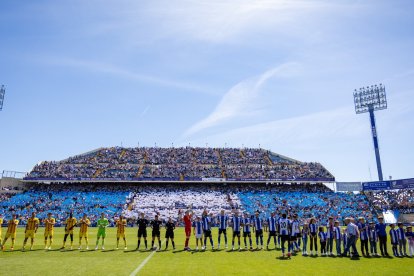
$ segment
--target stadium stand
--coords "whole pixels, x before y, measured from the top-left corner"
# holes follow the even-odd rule
[[[262,149],[234,148],[196,148],[192,147],[170,148],[147,147],[143,148],[129,148],[113,147],[111,148],[103,148],[84,154],[76,156],[60,161],[45,161],[37,165],[33,169],[24,179],[33,181],[46,180],[101,180],[124,181],[139,180],[160,181],[180,181],[184,180],[191,181],[200,181],[207,178],[225,179],[235,181],[280,180],[278,181],[291,180],[334,181],[333,175],[319,163],[305,163],[281,156],[270,151]]]
[[[58,224],[64,221],[71,211],[75,217],[80,217],[86,212],[92,221],[96,221],[102,211],[110,217],[120,214],[125,206],[128,193],[123,186],[111,185],[60,185],[56,185],[40,185],[34,186],[26,192],[12,196],[2,195],[0,205],[0,213],[5,217],[9,217],[13,214],[17,214],[23,223],[30,216],[31,212],[36,212],[39,218],[43,219],[47,217],[47,213],[50,212],[54,214]]]

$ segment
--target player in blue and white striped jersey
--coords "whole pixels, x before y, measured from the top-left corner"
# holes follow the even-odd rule
[[[240,230],[242,219],[242,217],[240,217],[238,211],[236,210],[231,222],[233,232],[232,243],[232,249],[234,252],[234,241],[236,236],[238,239],[239,250],[241,249],[240,236]]]
[[[395,230],[395,225],[393,222],[391,225],[390,223],[391,230],[389,232],[391,240],[392,247],[393,253],[395,257],[399,257],[398,250],[398,242],[399,244],[398,238],[398,234],[396,228]]]
[[[257,247],[256,250],[259,250],[263,249],[263,230],[262,221],[260,217],[259,216],[259,212],[256,212],[255,215],[254,221],[254,225],[256,237],[256,243]]]
[[[200,216],[195,219],[197,220],[193,222],[193,234],[195,235],[196,239],[196,249],[198,252],[198,244],[200,241],[200,245],[203,249],[203,246],[204,248],[202,239],[203,233],[203,223]]]
[[[317,236],[317,227],[316,220],[315,218],[311,218],[309,223],[310,235],[310,255],[318,255]],[[314,250],[315,248],[315,252]]]
[[[245,247],[246,250],[247,248],[247,242],[246,238],[248,237],[249,239],[250,249],[252,249],[252,245],[251,230],[252,223],[250,218],[249,217],[248,213],[246,213],[245,212],[244,217],[242,220],[243,231],[243,235]]]
[[[359,217],[358,220],[359,221],[358,224],[357,224],[360,235],[360,239],[361,251],[363,256],[369,256],[368,245],[369,238],[368,231],[368,223],[367,225],[364,217]]]
[[[336,246],[336,250],[337,256],[341,256],[342,252],[341,251],[342,237],[341,228],[339,226],[339,221],[335,221],[334,224],[334,236]]]
[[[270,242],[272,236],[274,240],[275,249],[276,247],[276,239],[277,223],[277,219],[275,215],[275,212],[272,212],[270,217],[267,219],[267,223],[269,231],[269,232],[266,249],[269,250],[269,244]]]
[[[208,210],[204,210],[202,218],[203,225],[204,239],[204,243],[203,250],[205,250],[207,246],[207,238],[211,239],[210,240],[210,243],[212,247],[212,250],[214,250],[214,245],[211,230],[211,218],[208,216],[207,211]]]
[[[220,249],[221,239],[221,234],[225,235],[224,236],[225,244],[225,248],[227,248],[227,235],[226,231],[228,224],[228,216],[226,215],[224,210],[221,210],[220,216],[219,214],[217,217],[217,222],[219,226],[218,231],[218,249]]]
[[[282,252],[282,256],[285,257],[285,244],[287,241],[288,245],[288,252],[287,256],[290,257],[290,254],[291,256],[289,241],[290,243],[290,228],[291,230],[290,220],[287,219],[287,216],[284,212],[279,220],[279,234],[281,238],[281,244]]]
[[[298,243],[298,239],[300,239],[300,227],[299,223],[298,216],[299,215],[295,214],[293,215],[293,219],[291,223],[291,228],[290,243],[291,251],[294,252],[298,252],[300,249]]]

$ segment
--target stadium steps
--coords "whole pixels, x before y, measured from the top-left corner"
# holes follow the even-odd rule
[[[240,149],[240,155],[242,158],[246,158],[246,157],[245,153],[243,149]]]
[[[119,159],[120,159],[126,154],[126,150],[125,149],[121,151],[123,152],[120,153]]]
[[[93,178],[97,178],[102,172],[104,170],[100,169],[97,169],[93,176]]]
[[[225,169],[223,169],[224,167],[221,154],[219,149],[214,150],[216,151],[217,157],[218,155],[219,164],[218,164],[220,168],[222,168],[221,174],[222,178],[226,178],[226,176]]]
[[[141,165],[140,163],[140,166],[136,175],[136,178],[139,178],[142,174],[144,167],[148,159],[148,156],[146,151],[144,154],[144,161]]]
[[[271,165],[272,167],[273,163],[269,156],[267,154],[265,155],[265,159],[270,167]]]

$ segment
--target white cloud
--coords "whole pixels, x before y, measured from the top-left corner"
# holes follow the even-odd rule
[[[259,96],[262,86],[270,79],[276,77],[287,77],[295,74],[298,68],[298,64],[294,63],[286,63],[269,70],[258,76],[244,80],[232,87],[222,98],[212,113],[205,118],[191,126],[185,133],[184,136],[189,136],[206,129],[211,128],[237,118],[250,116],[259,110],[260,102],[258,106],[256,101]]]
[[[177,88],[187,92],[208,94],[211,95],[215,95],[214,91],[205,87],[188,82],[183,82],[175,80],[170,80],[165,78],[161,78],[157,76],[153,76],[135,72],[112,64],[92,61],[89,60],[68,58],[54,57],[41,57],[43,58],[35,60],[51,65],[65,67],[72,67],[80,69],[87,71],[108,74],[127,79],[143,82],[151,83],[162,86],[171,87]]]
[[[163,28],[173,34],[210,42],[221,42],[234,41],[235,38],[246,33],[252,33],[258,30],[262,31],[270,29],[282,32],[290,32],[298,21],[303,19],[310,15],[317,19],[317,12],[328,12],[339,7],[346,8],[351,5],[345,6],[337,2],[318,0],[320,1],[286,0],[241,0],[225,1],[221,0],[179,1],[173,1],[167,0],[161,6],[158,2],[154,2],[153,7],[149,9],[150,15],[156,17]]]

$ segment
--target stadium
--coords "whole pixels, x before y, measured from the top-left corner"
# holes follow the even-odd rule
[[[0,1],[0,250],[0,275],[386,275],[414,275],[414,178],[412,165],[414,128],[414,32],[414,4],[409,1],[289,0],[153,0],[147,1],[113,0],[23,1]]]
[[[292,257],[285,255],[279,235],[270,238],[272,213],[279,219],[285,214],[298,216],[301,229],[313,219],[328,231],[330,217],[339,223],[341,229],[346,227],[346,218],[364,218],[366,222],[357,225],[368,228],[368,222],[377,223],[380,216],[384,217],[387,224],[399,222],[409,225],[413,217],[414,203],[412,185],[413,179],[404,180],[403,188],[396,180],[393,189],[376,191],[370,190],[379,183],[336,183],[333,175],[320,163],[306,163],[259,148],[205,148],[197,147],[167,148],[154,147],[132,148],[111,147],[99,149],[67,158],[61,161],[44,161],[34,166],[32,170],[21,179],[13,172],[2,172],[0,214],[4,224],[15,214],[18,222],[16,243],[8,244],[3,241],[3,254],[14,252],[26,253],[42,251],[54,254],[89,252],[115,254],[107,257],[124,261],[131,258],[130,254],[119,254],[119,252],[139,254],[133,257],[134,262],[149,263],[144,268],[130,269],[129,273],[149,273],[155,269],[161,274],[173,273],[178,267],[172,266],[154,268],[155,261],[167,262],[167,255],[224,254],[228,252],[251,253],[262,255],[254,258],[298,259],[304,257],[323,257],[345,261],[341,254],[345,248],[345,234],[339,232],[339,240],[334,240],[335,245],[328,249],[327,254],[297,244],[298,250],[292,247]],[[137,247],[136,226],[142,216],[150,222],[155,219],[156,214],[164,227],[170,221],[174,222],[177,239],[172,249],[167,247],[166,241],[152,242],[149,234],[153,230],[148,226],[148,241],[142,241],[141,249]],[[184,216],[190,209],[194,220],[208,218],[213,238],[211,245],[206,236],[203,246],[195,246],[192,234],[188,245],[184,245]],[[47,227],[48,214],[52,213],[56,235],[52,241],[46,239],[43,247],[43,235],[39,233],[34,245],[27,243],[26,249],[21,247],[23,228],[27,226],[33,212],[39,220],[39,230]],[[245,230],[243,225],[251,225],[252,230],[251,239],[232,240],[233,222],[240,214],[251,222],[237,226]],[[63,235],[68,223],[67,219],[72,216],[78,220],[74,241],[63,242]],[[99,221],[102,214],[108,220],[106,244],[95,242],[95,233],[100,226]],[[85,214],[89,218],[89,244],[82,240],[78,242],[76,232],[82,228],[82,219]],[[125,248],[122,240],[115,245],[119,220],[124,218],[126,235]],[[220,217],[223,211],[226,217],[227,236],[218,234],[221,226]],[[377,253],[367,248],[361,257],[377,260]],[[399,251],[397,257],[411,256],[412,251]],[[123,266],[116,274],[128,274],[128,265]],[[263,231],[262,238],[254,234],[258,226]],[[75,273],[92,273],[87,268]],[[261,224],[255,225],[256,212]],[[178,264],[183,265],[186,260],[179,260]],[[205,269],[203,273],[210,274],[211,270]],[[351,259],[360,259],[350,254]],[[46,273],[41,268],[37,273]]]

